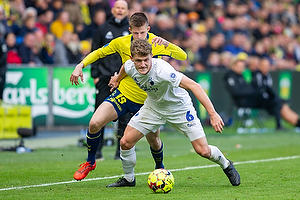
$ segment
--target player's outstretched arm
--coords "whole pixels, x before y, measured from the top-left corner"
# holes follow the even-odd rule
[[[161,52],[159,52],[159,54],[164,55],[166,55],[178,60],[186,60],[187,58],[187,53],[182,49],[176,45],[171,43],[168,41],[162,38],[157,36],[152,39],[152,44],[157,45],[164,45],[165,49]]]
[[[224,123],[222,119],[219,115],[215,110],[213,105],[211,101],[203,89],[200,84],[197,83],[193,80],[183,75],[182,79],[179,86],[185,89],[190,90],[191,90],[200,103],[204,106],[210,116],[210,119],[212,127],[214,128],[216,132],[222,133],[223,129]]]
[[[72,84],[73,86],[73,84],[78,85],[79,83],[78,78],[80,77],[82,82],[84,81],[83,76],[83,74],[82,69],[84,68],[84,64],[83,63],[79,63],[75,68],[72,73],[70,77],[70,81]]]

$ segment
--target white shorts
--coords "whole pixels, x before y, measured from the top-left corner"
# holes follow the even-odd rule
[[[172,113],[166,114],[163,115],[144,104],[138,112],[133,116],[128,124],[129,125],[139,131],[146,136],[150,132],[156,132],[160,126],[166,124],[167,122],[171,125],[177,130],[186,136],[192,141],[206,136],[200,121],[197,115],[195,108],[191,105],[189,110],[183,110],[179,112],[177,110],[176,114]]]

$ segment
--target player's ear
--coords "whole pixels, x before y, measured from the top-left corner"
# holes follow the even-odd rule
[[[148,33],[149,32],[151,27],[150,28],[150,24],[147,28]]]
[[[130,27],[128,29],[131,34],[132,32],[132,31]]]

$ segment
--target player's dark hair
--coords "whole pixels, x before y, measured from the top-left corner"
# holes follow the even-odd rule
[[[132,58],[135,55],[144,56],[148,56],[149,54],[152,55],[152,46],[147,40],[143,39],[136,39],[138,40],[133,40],[131,44],[131,47],[130,47]]]
[[[141,12],[137,12],[135,13],[131,16],[129,20],[129,24],[130,28],[135,27],[141,27],[145,25],[145,24],[149,25],[147,15],[146,17],[145,13]]]

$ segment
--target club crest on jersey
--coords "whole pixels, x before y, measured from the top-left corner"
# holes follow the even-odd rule
[[[150,86],[153,86],[154,84],[154,80],[153,82],[152,77],[149,77],[148,82]]]
[[[174,73],[172,73],[171,72],[170,77],[174,79],[175,77],[176,79],[176,74]]]

